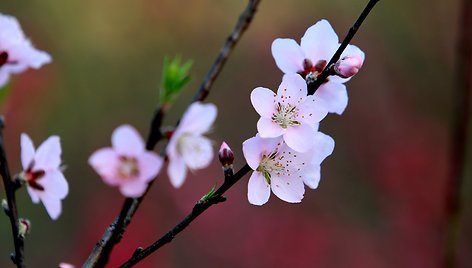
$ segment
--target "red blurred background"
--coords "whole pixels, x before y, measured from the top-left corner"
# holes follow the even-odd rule
[[[246,201],[247,177],[229,191],[227,201],[210,209],[172,242],[136,267],[439,267],[442,255],[445,189],[447,178],[453,90],[453,58],[459,17],[457,2],[437,1],[380,1],[352,42],[366,52],[366,60],[360,73],[348,83],[349,105],[343,116],[331,115],[322,122],[321,129],[336,140],[335,152],[323,163],[320,189],[307,191],[302,204],[287,204],[274,197],[263,207],[252,206]],[[0,12],[16,16],[37,47],[53,55],[53,63],[38,71],[30,71],[13,79],[12,92],[1,108],[7,123],[5,132],[11,171],[20,171],[19,154],[19,133],[28,132],[37,145],[51,134],[61,135],[66,175],[72,190],[63,203],[64,211],[58,221],[52,222],[41,205],[33,205],[24,189],[18,192],[20,215],[32,220],[32,232],[26,241],[26,264],[31,267],[56,267],[60,261],[81,265],[107,226],[117,214],[124,200],[116,189],[106,186],[87,164],[88,157],[97,148],[109,146],[111,133],[119,124],[128,123],[136,127],[145,137],[157,99],[163,56],[182,55],[184,59],[193,59],[192,81],[164,121],[171,125],[179,118],[208,69],[246,2],[225,0],[56,1],[52,0],[28,1],[0,1]],[[322,18],[327,18],[342,38],[367,1],[293,1],[262,1],[254,22],[236,48],[207,100],[218,105],[219,115],[211,136],[215,142],[215,150],[221,141],[225,141],[236,151],[236,169],[244,164],[240,143],[255,134],[258,116],[250,105],[249,92],[258,85],[276,89],[282,77],[271,56],[270,45],[276,37],[289,37],[298,40],[307,28]],[[115,267],[128,258],[136,247],[150,244],[183,218],[201,196],[223,178],[217,159],[209,169],[191,174],[182,188],[177,190],[171,186],[164,172],[157,180],[112,256],[109,267]],[[459,267],[471,267],[472,237],[471,181],[466,181],[464,214],[459,244]],[[0,267],[10,267],[9,254],[13,249],[7,217],[0,217]]]

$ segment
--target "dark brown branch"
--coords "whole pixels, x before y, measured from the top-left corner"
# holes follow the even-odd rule
[[[456,254],[457,242],[459,235],[463,199],[461,190],[464,182],[464,177],[467,141],[467,132],[470,120],[469,116],[471,111],[470,107],[472,84],[471,76],[472,72],[472,2],[469,0],[463,0],[462,2],[460,27],[457,46],[455,78],[455,87],[453,91],[456,95],[454,97],[454,114],[451,139],[452,149],[450,153],[450,171],[446,196],[446,211],[445,215],[446,223],[446,232],[444,267],[456,267]]]
[[[19,235],[18,216],[16,201],[15,192],[18,187],[16,183],[12,181],[9,169],[6,155],[4,145],[3,128],[4,130],[4,118],[0,116],[0,175],[2,176],[6,194],[8,207],[5,211],[9,218],[12,231],[13,239],[14,243],[15,251],[11,256],[12,261],[19,267],[25,267],[24,260],[24,242],[23,238]]]
[[[139,199],[126,198],[119,216],[115,220],[105,231],[101,238],[97,243],[83,266],[84,267],[102,267],[108,262],[109,256],[115,244],[119,243],[121,237],[125,231],[133,216],[147,192]],[[234,47],[251,22],[260,0],[250,0],[248,4],[238,20],[236,25],[226,40],[215,61],[206,77],[202,83],[199,90],[195,96],[193,101],[203,101],[207,96],[214,82],[224,65]],[[146,145],[146,150],[153,150],[158,141],[163,137],[160,131],[163,117],[165,113],[165,109],[161,107],[156,111],[151,123],[150,131]],[[152,181],[148,187],[152,186]]]
[[[192,210],[184,219],[168,232],[158,240],[145,249],[138,249],[127,262],[120,266],[122,268],[126,268],[131,267],[163,246],[171,242],[174,238],[177,235],[187,227],[200,215],[209,208],[214,205],[224,201],[225,199],[222,195],[249,172],[252,170],[246,163],[238,172],[232,176],[225,175],[225,181],[210,197],[201,199],[200,201],[196,203]]]
[[[313,95],[314,93],[326,79],[330,74],[330,70],[332,65],[336,63],[340,58],[341,55],[357,32],[360,27],[365,19],[376,4],[380,0],[370,0],[354,24],[349,30],[342,43],[326,66],[322,73],[312,82],[308,84],[308,94]]]

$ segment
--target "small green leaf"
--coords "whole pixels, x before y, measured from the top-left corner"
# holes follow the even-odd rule
[[[207,202],[212,198],[214,197],[216,188],[216,186],[217,185],[213,186],[211,190],[199,200],[199,203],[203,204]]]
[[[164,58],[162,78],[160,86],[160,105],[171,105],[175,99],[185,86],[191,79],[189,72],[192,65],[192,61],[190,60],[184,63],[181,62],[181,56],[177,56],[172,59],[170,59],[167,57]]]

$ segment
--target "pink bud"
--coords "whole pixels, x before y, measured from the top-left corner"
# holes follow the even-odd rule
[[[353,76],[358,73],[359,69],[361,68],[363,64],[363,60],[361,56],[359,55],[354,55],[350,56],[347,56],[339,60],[335,65],[334,69],[337,75],[343,78],[348,78]]]
[[[223,142],[220,148],[219,153],[219,160],[224,167],[230,166],[233,164],[234,160],[234,154],[228,145],[224,142]]]

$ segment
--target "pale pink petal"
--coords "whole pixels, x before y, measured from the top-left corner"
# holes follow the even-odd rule
[[[308,59],[310,59],[315,65],[318,60],[324,60],[329,61],[339,46],[338,36],[337,35],[327,20],[321,20],[309,28],[307,30],[301,40],[301,47]]]
[[[281,136],[285,131],[281,126],[273,122],[272,119],[266,118],[261,117],[258,121],[257,124],[257,129],[262,138],[271,138]]]
[[[213,158],[213,149],[211,141],[207,137],[190,135],[182,138],[180,146],[181,154],[187,166],[192,170],[202,169],[208,166]]]
[[[260,146],[262,139],[258,137],[253,137],[243,142],[243,154],[249,166],[255,171],[258,167],[262,158],[263,153],[261,146]]]
[[[33,162],[35,152],[33,143],[29,136],[27,134],[23,133],[21,135],[21,161],[23,169],[24,170],[28,169],[29,165]]]
[[[62,263],[59,264],[59,268],[75,268],[75,266],[71,264],[62,262]]]
[[[327,157],[332,154],[333,150],[334,150],[335,142],[331,137],[323,133],[319,132],[317,132],[314,136],[314,143],[312,151],[313,151],[314,156],[312,162],[312,163],[317,164],[321,164],[322,161]]]
[[[185,180],[187,173],[187,168],[185,164],[185,162],[182,157],[176,156],[173,158],[169,158],[169,163],[167,172],[170,179],[172,185],[176,188],[180,188]]]
[[[136,156],[142,153],[145,149],[144,141],[136,129],[129,125],[122,125],[114,130],[112,137],[112,144],[113,148],[119,155],[132,156]]]
[[[40,199],[38,194],[36,190],[32,188],[27,185],[27,191],[31,198],[33,203],[39,203]]]
[[[57,169],[61,162],[61,151],[60,138],[57,136],[51,136],[41,144],[38,148],[36,152],[35,159],[35,168],[39,168],[47,170],[52,169]]]
[[[282,200],[291,203],[299,203],[303,199],[305,190],[304,185],[302,179],[297,177],[295,173],[294,175],[289,177],[285,177],[272,176],[271,181],[271,188],[273,193]]]
[[[121,180],[116,173],[119,163],[120,165],[119,159],[119,155],[111,148],[103,148],[96,151],[92,154],[88,160],[88,162],[94,169],[102,178],[107,185],[115,186],[119,184]]]
[[[271,90],[266,88],[261,87],[257,87],[259,88],[256,88],[252,91],[250,96],[251,102],[256,111],[259,115],[263,117],[270,118],[274,112],[275,108],[274,109],[275,103],[275,98],[276,94]]]
[[[304,124],[294,127],[288,128],[283,137],[287,145],[294,150],[298,152],[306,152],[312,148],[313,144],[313,138],[315,134],[311,126]]]
[[[326,108],[317,101],[313,95],[309,95],[311,96],[307,96],[306,100],[302,103],[299,106],[299,121],[303,123],[306,123],[315,127],[317,123],[321,121],[326,116],[328,112]]]
[[[141,181],[148,182],[155,178],[157,176],[161,169],[163,164],[163,160],[160,156],[153,152],[144,152],[140,155],[139,155],[137,159],[139,167],[139,180]]]
[[[47,211],[51,219],[55,220],[60,216],[62,209],[61,202],[59,199],[51,198],[46,198],[48,199],[43,199],[41,200]]]
[[[188,132],[197,135],[202,134],[209,131],[216,118],[217,114],[217,109],[215,105],[210,103],[206,104],[203,104],[199,102],[192,103],[184,114],[180,123],[176,131],[183,132]]]
[[[126,197],[133,198],[137,198],[143,195],[147,188],[148,183],[135,179],[132,179],[128,180],[123,180],[120,186],[119,187],[120,192]]]
[[[69,187],[67,182],[63,174],[59,170],[55,170],[50,172],[46,172],[44,177],[37,180],[37,183],[44,187],[45,190],[38,192],[38,194],[42,200],[49,199],[60,199],[58,200],[64,199],[67,195],[69,191]]]
[[[303,170],[303,176],[302,174],[303,181],[308,187],[312,189],[316,189],[319,185],[320,179],[320,165],[310,165]]]
[[[348,101],[348,97],[346,87],[342,84],[337,83],[329,81],[319,87],[317,91],[314,93],[315,99],[319,101],[325,108],[327,108],[328,112],[333,113],[342,114],[347,106]]]
[[[302,50],[298,44],[292,39],[278,38],[273,41],[271,49],[272,50],[272,54],[275,60],[276,64],[280,70],[285,73],[295,73],[303,71],[303,63],[305,56]]]
[[[283,105],[292,104],[296,106],[300,103],[304,101],[307,96],[307,87],[306,82],[300,75],[296,74],[284,74],[282,82],[280,85],[277,92],[276,101]]]
[[[263,175],[262,175],[258,172],[254,171],[256,172],[253,172],[249,180],[248,185],[248,202],[254,205],[259,205],[259,206],[264,204],[269,200],[270,194],[270,187]]]

